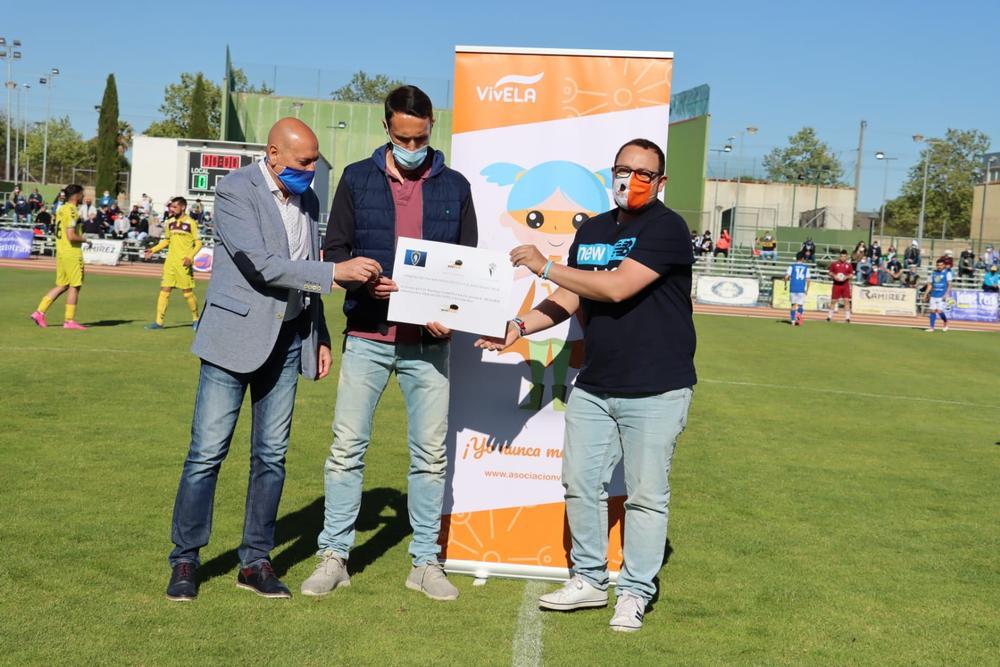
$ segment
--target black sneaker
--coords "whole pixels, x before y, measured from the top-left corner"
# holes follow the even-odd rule
[[[166,593],[166,599],[173,601],[192,601],[196,598],[198,590],[197,583],[197,565],[191,562],[185,561],[181,561],[173,567],[172,572]]]
[[[290,590],[277,578],[270,562],[265,560],[252,567],[240,569],[237,580],[237,587],[252,591],[261,596],[269,598],[292,598]]]

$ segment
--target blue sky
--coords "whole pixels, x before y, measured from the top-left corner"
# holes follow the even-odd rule
[[[121,115],[140,131],[157,118],[164,87],[184,71],[202,71],[218,81],[223,76],[224,48],[229,43],[236,65],[245,64],[255,80],[265,78],[271,64],[279,65],[279,93],[299,73],[300,94],[315,93],[315,76],[306,70],[325,70],[320,87],[324,94],[355,69],[421,78],[440,84],[451,77],[455,44],[675,51],[674,91],[705,83],[711,85],[712,145],[718,147],[749,124],[760,129],[744,143],[744,168],[749,171],[767,151],[804,125],[811,125],[842,159],[848,181],[852,181],[859,121],[867,120],[860,207],[875,210],[881,203],[884,168],[874,157],[875,149],[900,158],[889,165],[889,194],[891,198],[919,153],[911,135],[941,136],[948,127],[984,130],[1000,151],[1000,71],[996,41],[1000,25],[1000,3],[990,1],[933,3],[891,1],[845,2],[572,2],[397,2],[218,2],[178,3],[96,2],[85,4],[49,0],[43,6],[23,2],[4,9],[0,35],[23,40],[24,59],[14,66],[14,81],[33,83],[26,105],[30,119],[45,117],[45,94],[36,79],[53,65],[62,71],[52,91],[52,115],[68,114],[85,137],[96,133],[96,113],[107,73],[114,72],[118,81]],[[709,173],[722,171],[713,160]]]

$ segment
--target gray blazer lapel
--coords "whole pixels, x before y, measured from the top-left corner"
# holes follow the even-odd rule
[[[290,257],[287,235],[283,222],[272,192],[266,178],[261,172],[259,167],[255,170],[251,170],[250,179],[260,204],[260,210],[266,213],[262,222],[271,226],[270,230],[262,229],[266,234],[276,237],[278,247],[286,258]]]

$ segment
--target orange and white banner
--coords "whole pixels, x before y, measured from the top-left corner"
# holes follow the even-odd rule
[[[612,160],[620,146],[633,138],[648,138],[666,150],[672,53],[622,52],[457,47],[451,165],[470,179],[478,218],[480,247],[506,252],[520,244],[534,244],[553,261],[565,263],[577,227],[587,218],[614,207],[610,193]],[[483,576],[506,576],[557,579],[568,577],[570,537],[566,523],[561,472],[565,402],[583,358],[580,323],[574,317],[559,326],[520,340],[503,354],[476,351],[468,337],[458,337],[452,346],[449,473],[441,537],[448,570]],[[621,469],[615,472],[610,489],[609,560],[612,571],[620,569],[624,486]],[[512,301],[521,315],[549,296],[557,287],[522,268],[516,274]]]

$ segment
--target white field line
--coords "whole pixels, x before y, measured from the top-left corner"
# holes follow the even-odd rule
[[[1000,410],[1000,406],[959,401],[916,396],[872,393],[825,388],[738,381],[734,381],[704,378],[699,378],[699,382],[718,384],[788,390],[797,392],[802,391],[806,392],[819,393],[878,399],[912,401],[968,407],[985,408],[993,410]]]
[[[164,356],[168,356],[172,355],[179,356],[179,353],[167,351],[159,350],[125,349],[92,348],[68,347],[17,346],[0,346],[0,350],[6,351],[23,352],[49,352],[78,354],[82,352],[84,353],[107,354],[111,353],[115,356],[131,354]],[[185,352],[186,357],[189,353]]]
[[[536,667],[541,664],[542,652],[542,616],[538,604],[538,597],[545,591],[546,583],[539,581],[526,581],[518,616],[516,631],[512,645],[512,667]]]

